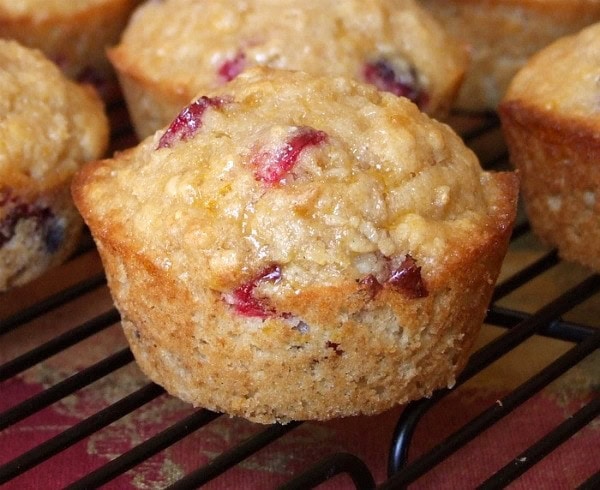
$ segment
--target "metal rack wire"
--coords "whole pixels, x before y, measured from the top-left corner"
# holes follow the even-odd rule
[[[598,349],[600,345],[600,319],[593,316],[599,301],[600,275],[582,271],[573,284],[561,285],[558,294],[549,298],[535,289],[539,278],[565,266],[555,253],[537,245],[534,258],[507,271],[497,285],[485,324],[502,328],[502,332],[474,352],[455,389],[436,392],[431,398],[411,403],[400,413],[393,434],[390,434],[387,476],[377,481],[369,465],[358,456],[342,449],[322,457],[319,455],[306,470],[276,484],[285,489],[308,489],[327,482],[338,482],[342,475],[346,478],[343,486],[363,489],[403,488],[418,480],[490,428],[502,424],[504,418]],[[426,451],[412,456],[414,436],[423,418],[445,398],[494,363],[537,335],[569,342],[570,348]],[[0,483],[20,488],[20,478],[62,452],[77,449],[79,443],[135,411],[145,410],[153,401],[165,395],[163,389],[151,382],[133,389],[127,395],[98,410],[95,413],[0,464]],[[207,410],[192,411],[83,476],[74,470],[69,489],[96,488],[112,481],[176,443],[216,421],[221,415]],[[9,407],[0,413],[0,434],[31,416],[42,414],[55,403],[81,391],[94,389],[96,383],[134,362],[127,346],[116,346],[114,351],[24,400],[10,401]],[[32,323],[53,322],[53,312],[77,302],[87,302],[88,295],[107,289],[102,271],[92,271],[36,299],[24,301],[24,307],[11,305],[11,297],[4,300],[8,306],[0,319],[0,345],[6,346]],[[481,482],[481,488],[502,488],[526,472],[536,471],[536,464],[574,435],[583,430],[600,414],[600,398],[593,392],[588,402],[520,453],[508,458]],[[60,353],[92,339],[99,333],[113,327],[120,321],[117,311],[110,306],[94,313],[72,327],[42,341],[0,364],[0,394],[3,384]],[[263,427],[181,478],[173,479],[169,484],[174,489],[196,488],[213,481],[236,466],[304,425],[301,422]],[[485,167],[500,168],[506,165],[506,154],[499,133],[498,120],[492,115],[465,116],[457,120],[457,127],[467,142],[478,154]],[[540,306],[529,312],[507,299],[524,288],[533,287]],[[127,123],[123,123],[122,107],[116,109],[114,141],[123,148],[133,141]],[[511,269],[511,254],[518,253],[520,240],[534,240],[524,219],[515,228],[506,267]],[[600,482],[600,462],[594,474],[581,475],[581,488],[598,488]],[[81,256],[94,256],[95,251],[91,242],[82,248]],[[27,296],[37,285],[24,288],[19,294]],[[50,283],[60,271],[52,271],[45,280]],[[49,477],[53,468],[46,464],[43,470]],[[588,316],[576,313],[574,321],[567,318],[575,310]],[[153,488],[151,480],[143,484]]]

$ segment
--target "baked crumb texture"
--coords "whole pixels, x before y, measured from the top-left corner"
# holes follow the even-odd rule
[[[173,394],[194,404],[265,423],[377,413],[400,403],[430,395],[434,389],[453,385],[478,332],[506,249],[514,218],[518,184],[513,173],[483,173],[475,156],[447,126],[428,117],[408,100],[344,78],[323,78],[298,72],[254,68],[246,71],[225,86],[200,95],[165,128],[114,159],[93,163],[77,174],[73,187],[75,200],[95,236],[126,333],[141,369]]]
[[[76,246],[83,222],[72,201],[70,193],[70,182],[73,174],[84,161],[102,157],[108,142],[108,125],[103,106],[95,92],[67,80],[57,68],[38,51],[23,47],[15,42],[0,40],[0,175],[0,290],[24,284],[65,259]]]
[[[600,100],[598,96],[600,87],[600,24],[595,24],[575,35],[564,37],[536,54],[514,79],[500,107],[502,126],[505,133],[511,160],[520,173],[525,207],[533,229],[546,243],[557,248],[562,257],[600,271],[600,167]]]
[[[470,64],[456,101],[456,108],[473,111],[496,110],[513,77],[532,55],[560,37],[574,33],[587,26],[600,20],[600,1],[593,0],[420,0],[421,4],[454,36],[466,44],[470,54]]]
[[[254,66],[299,70],[315,74],[344,76],[371,83],[381,89],[410,98],[426,112],[440,118],[445,116],[453,102],[467,65],[467,54],[464,46],[456,42],[413,0],[254,0],[241,2],[232,0],[202,2],[186,0],[167,0],[160,2],[148,2],[138,9],[128,25],[118,46],[109,51],[109,56],[118,73],[137,134],[144,137],[167,124],[196,94],[225,84],[244,70]]]
[[[0,38],[16,40],[26,46],[39,49],[51,60],[55,62],[68,77],[74,80],[92,84],[106,101],[112,101],[120,97],[120,92],[115,74],[106,54],[106,49],[117,43],[130,15],[141,0],[20,0],[0,0]]]

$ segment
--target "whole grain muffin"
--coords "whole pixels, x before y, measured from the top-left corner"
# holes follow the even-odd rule
[[[596,0],[420,0],[423,5],[448,31],[469,46],[471,62],[458,96],[456,107],[472,111],[496,110],[512,78],[525,63],[529,57],[559,37],[576,32],[588,25],[600,20],[600,1]]]
[[[425,111],[438,117],[445,115],[453,101],[466,67],[466,50],[446,35],[440,26],[412,0],[255,0],[240,2],[236,0],[168,0],[160,2],[148,2],[136,11],[124,33],[120,44],[108,53],[117,70],[137,133],[145,137],[168,123],[198,93],[222,85],[236,76],[243,70],[256,65],[349,77],[373,83],[378,88],[409,97]]]
[[[0,0],[0,38],[13,39],[24,45],[42,50],[48,58],[57,63],[66,75],[75,80],[93,83],[106,100],[115,100],[119,95],[118,84],[112,67],[106,56],[106,48],[116,44],[130,14],[142,0]]]
[[[79,173],[73,183],[74,197],[96,240],[127,338],[142,370],[176,396],[200,406],[262,422],[328,418],[363,413],[372,414],[453,384],[464,364],[482,322],[513,223],[518,184],[513,173],[483,173],[475,156],[447,126],[427,117],[409,100],[345,78],[323,78],[299,72],[255,68],[247,71],[226,86],[204,94],[183,110],[170,126],[113,159],[92,163]]]
[[[108,124],[101,101],[91,87],[82,87],[67,79],[41,52],[24,47],[13,41],[0,41],[0,291],[22,284],[38,276],[48,268],[62,262],[75,248],[84,224],[71,199],[70,184],[72,176],[84,161],[101,158],[108,142]]]
[[[524,204],[533,229],[546,243],[557,247],[563,257],[600,271],[600,141],[600,24],[595,24],[574,35],[562,38],[535,55],[515,77],[500,107],[502,126],[505,133],[511,160],[519,170],[522,177]]]

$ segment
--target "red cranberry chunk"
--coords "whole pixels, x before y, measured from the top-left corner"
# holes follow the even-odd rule
[[[296,164],[303,150],[308,147],[319,145],[327,139],[327,133],[308,127],[301,127],[296,129],[290,138],[281,146],[273,150],[268,150],[262,151],[255,155],[252,160],[252,164],[255,168],[255,178],[260,181],[270,184],[276,184],[280,182]]]
[[[417,266],[416,262],[408,253],[400,265],[396,269],[392,269],[391,259],[387,258],[387,273],[378,279],[371,273],[357,282],[369,293],[370,299],[375,298],[385,285],[397,291],[412,299],[422,298],[429,295],[421,275],[421,267]]]
[[[327,341],[326,343],[326,347],[332,349],[335,353],[336,355],[341,356],[344,352],[344,350],[339,347],[340,345],[341,344],[337,343],[331,341]]]
[[[408,253],[400,266],[391,272],[390,276],[386,282],[396,289],[412,299],[421,298],[428,296],[428,292],[421,275],[421,267],[417,265],[415,261]]]
[[[210,98],[203,96],[183,109],[167,129],[159,141],[157,149],[171,147],[175,142],[184,141],[192,137],[202,126],[202,119],[205,111],[210,107],[217,108],[221,107],[224,103],[223,99],[217,98]]]
[[[230,81],[237,77],[245,68],[246,60],[245,54],[242,52],[240,52],[233,58],[225,61],[220,67],[218,71],[218,74],[221,79],[225,81]]]
[[[264,270],[261,274],[254,279],[239,286],[225,299],[227,303],[231,305],[237,313],[247,317],[255,317],[266,318],[276,314],[276,311],[254,296],[254,290],[260,283],[265,281],[276,282],[281,278],[281,271],[279,266],[273,265]]]
[[[364,65],[363,72],[364,79],[375,86],[380,90],[390,92],[398,96],[402,96],[408,98],[422,108],[426,103],[427,97],[419,85],[414,67],[409,65],[402,67],[398,64],[394,65],[389,61],[385,59],[379,59],[374,61],[368,62]]]
[[[365,288],[369,295],[370,299],[373,299],[379,292],[382,288],[382,286],[374,275],[370,274],[359,281],[360,285]]]

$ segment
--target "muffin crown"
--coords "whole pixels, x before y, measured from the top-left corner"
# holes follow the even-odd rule
[[[600,103],[597,95],[600,84],[600,23],[596,23],[575,34],[562,37],[534,55],[516,75],[512,81],[505,99],[512,101],[518,100],[530,106],[535,106],[540,110],[575,118],[592,118],[600,125]],[[551,66],[551,70],[546,69]]]
[[[449,37],[441,27],[413,0],[347,0],[343,2],[332,0],[255,0],[243,2],[228,0],[216,2],[192,2],[188,0],[169,0],[162,2],[149,2],[139,8],[126,29],[119,45],[108,54],[126,84],[125,94],[131,106],[135,108],[137,99],[128,84],[140,85],[141,93],[154,93],[159,106],[184,97],[185,102],[199,90],[217,87],[231,80],[244,70],[256,66],[303,71],[320,75],[344,76],[371,83],[380,89],[409,98],[428,113],[445,116],[467,65],[466,49]],[[146,127],[148,121],[134,117],[138,127]]]
[[[474,155],[448,127],[422,114],[412,102],[345,79],[318,78],[300,73],[254,69],[241,75],[227,86],[197,98],[167,128],[156,133],[123,159],[127,163],[109,162],[102,167],[101,182],[90,187],[90,197],[97,205],[103,221],[126,225],[140,250],[155,257],[161,267],[173,268],[176,275],[204,283],[216,290],[227,291],[245,281],[255,281],[265,269],[276,265],[284,270],[285,281],[262,281],[259,287],[299,287],[313,282],[332,283],[343,280],[361,281],[370,276],[385,284],[409,256],[426,275],[433,275],[436,267],[453,259],[453,251],[490,221],[488,179]],[[119,201],[109,198],[117,190],[123,194]]]
[[[102,104],[90,89],[79,86],[65,78],[56,66],[37,51],[23,47],[16,42],[0,40],[0,90],[2,94],[0,101],[0,173],[4,185],[22,185],[26,183],[34,185],[47,185],[67,179],[78,169],[82,162],[96,158],[103,153],[108,141],[108,124]],[[28,143],[33,137],[36,144]]]

